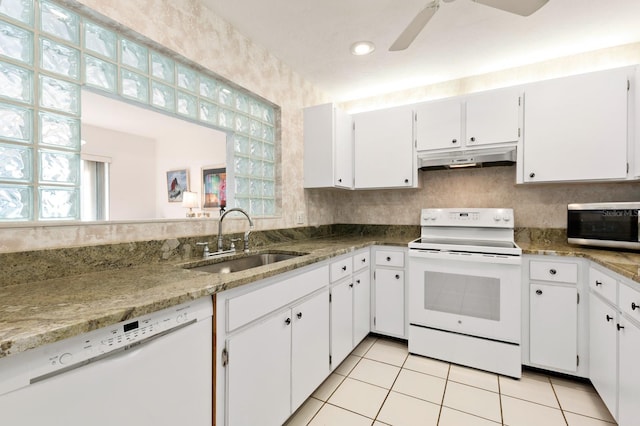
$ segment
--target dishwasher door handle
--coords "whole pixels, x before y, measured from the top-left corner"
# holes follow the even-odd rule
[[[84,366],[107,358],[114,357],[125,352],[133,349],[137,349],[159,338],[180,330],[197,322],[197,319],[192,320],[184,323],[172,328],[121,347],[112,350],[89,358],[59,369],[30,379],[28,383],[33,384],[57,376]]]

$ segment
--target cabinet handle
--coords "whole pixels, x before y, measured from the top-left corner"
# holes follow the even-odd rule
[[[530,178],[534,178],[535,177],[535,173],[533,172],[532,171],[529,175]]]
[[[366,263],[366,258],[362,258],[361,262],[364,263]]]
[[[391,257],[387,256],[386,259],[386,261],[391,261]]]
[[[398,274],[396,274],[395,277],[396,279],[400,279],[400,275]]]
[[[302,312],[298,312],[297,314],[297,318],[300,319],[302,318]]]
[[[291,323],[291,319],[290,318],[286,318],[285,320],[285,324],[288,325],[292,324]]]
[[[631,305],[632,310],[636,310],[636,308],[640,309],[640,305],[635,304],[635,302],[632,302]]]
[[[339,177],[338,182],[341,183],[342,181],[341,177],[340,179]]]
[[[626,327],[622,326],[618,323],[617,325],[616,323],[617,330],[620,330],[625,328]]]
[[[550,269],[549,272],[551,275],[555,275],[557,274],[557,270],[555,269]]]
[[[453,139],[452,142],[452,144],[456,144],[458,142],[457,139]]]
[[[347,266],[346,265],[342,267],[342,270],[345,271],[347,270]]]
[[[610,317],[607,313],[606,318],[607,322],[611,321],[613,318],[611,315]]]
[[[357,281],[356,279],[356,284],[360,284],[361,282],[361,281],[359,278]]]
[[[409,179],[404,179],[404,183],[407,184],[409,183]]]
[[[597,280],[595,282],[596,287],[597,286],[603,285],[602,284],[602,282]]]
[[[475,142],[476,138],[475,140],[475,137],[471,137],[470,140],[471,142]]]
[[[354,284],[352,283],[350,283],[349,286],[351,288],[353,288]]]
[[[537,291],[536,289],[536,294],[538,295],[542,295],[543,291],[542,293],[542,290],[538,289]]]

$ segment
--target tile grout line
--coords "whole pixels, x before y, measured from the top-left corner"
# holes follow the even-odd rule
[[[448,366],[447,372],[447,376],[445,379],[445,384],[443,392],[439,410],[437,422],[437,426],[440,422],[444,401],[445,396],[447,388],[447,385],[449,381],[449,378],[451,370],[451,363],[449,363]]]
[[[396,377],[393,382],[389,388],[385,397],[377,412],[375,417],[374,418],[374,424],[377,420],[378,422],[378,417],[392,390],[397,380],[405,365],[408,358],[408,353],[407,355],[396,375]],[[379,421],[383,424],[385,422]]]
[[[553,381],[552,381],[550,376],[547,376],[547,380],[548,380],[553,392],[557,402],[566,425],[568,425],[568,421],[566,417],[565,412],[558,396],[554,384],[553,386]]]

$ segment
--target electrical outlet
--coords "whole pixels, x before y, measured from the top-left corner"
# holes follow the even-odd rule
[[[305,220],[305,215],[303,211],[298,211],[296,214],[296,224],[304,224]]]

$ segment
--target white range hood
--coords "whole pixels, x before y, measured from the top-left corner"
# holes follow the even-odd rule
[[[516,161],[516,144],[490,148],[481,148],[440,152],[432,152],[424,151],[418,152],[418,167],[423,170],[433,169],[452,168],[481,167],[505,165],[514,165]]]

